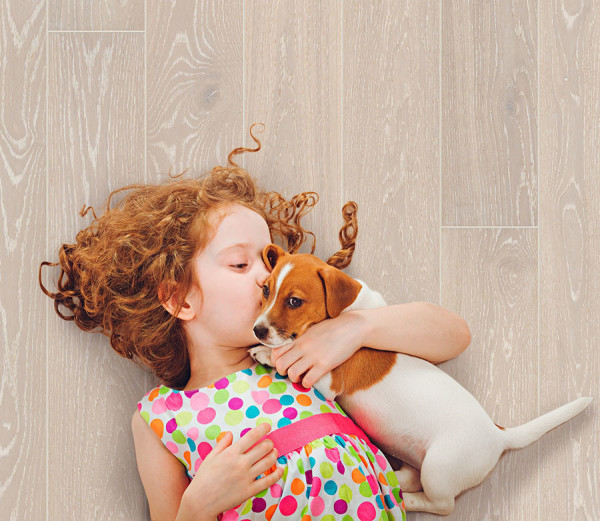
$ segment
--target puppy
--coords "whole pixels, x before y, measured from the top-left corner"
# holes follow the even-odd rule
[[[413,356],[363,347],[345,362],[317,381],[313,386],[327,399],[337,401],[348,415],[362,428],[378,448],[408,464],[396,471],[407,511],[423,511],[443,515],[449,514],[454,510],[455,498],[463,491],[479,484],[490,473],[505,450],[522,448],[534,442],[547,432],[575,416],[588,406],[592,398],[580,398],[518,427],[505,429],[494,424],[477,400],[457,382],[433,364]],[[360,280],[356,280],[310,254],[289,254],[275,244],[269,244],[262,252],[263,260],[271,272],[263,287],[263,305],[261,314],[254,324],[254,334],[263,345],[251,349],[250,353],[259,363],[271,365],[270,350],[301,336],[309,326],[328,318],[334,318],[344,311],[385,306],[384,298]]]

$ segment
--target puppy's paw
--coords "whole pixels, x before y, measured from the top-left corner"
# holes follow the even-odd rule
[[[262,365],[266,365],[272,367],[271,358],[271,348],[262,345],[260,346],[256,346],[249,349],[249,352],[253,359]]]

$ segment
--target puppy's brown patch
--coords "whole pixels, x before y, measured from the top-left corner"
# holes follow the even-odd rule
[[[369,388],[379,382],[388,374],[395,363],[397,358],[397,353],[369,348],[370,347],[362,347],[349,359],[345,362],[331,371],[332,382],[331,385],[332,390],[340,394],[349,395],[359,390],[365,389]]]

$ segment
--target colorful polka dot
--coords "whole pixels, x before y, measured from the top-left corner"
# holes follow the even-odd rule
[[[210,407],[207,407],[198,413],[197,418],[198,422],[204,425],[210,423],[216,416],[216,410]]]
[[[265,500],[266,499],[257,497],[253,499],[252,506],[252,511],[256,513],[258,513],[263,512],[266,508],[267,505]]]
[[[284,381],[280,381],[278,382],[274,382],[270,384],[269,388],[269,392],[272,394],[279,394],[284,393],[287,389],[287,385]]]
[[[178,411],[182,407],[183,403],[183,399],[180,393],[173,393],[166,397],[165,403],[168,409],[174,411]]]
[[[199,411],[207,407],[210,401],[208,395],[203,392],[198,392],[190,399],[190,403],[192,410]]]
[[[290,419],[286,418],[281,418],[277,423],[277,428],[280,428],[291,424],[292,422]]]
[[[266,391],[252,391],[251,395],[253,400],[257,405],[261,405],[265,403],[269,397],[269,393]]]
[[[212,425],[205,430],[205,435],[207,439],[212,440],[216,439],[221,432],[221,429],[219,425]]]
[[[248,382],[241,380],[237,380],[233,385],[233,389],[236,393],[241,394],[245,393],[249,389],[249,385]]]
[[[186,425],[192,421],[193,417],[192,413],[188,411],[184,411],[179,413],[176,417],[177,425],[181,427],[182,426]]]
[[[271,414],[276,413],[282,408],[281,404],[279,400],[273,399],[268,399],[263,405],[262,409],[264,413]]]
[[[238,410],[242,408],[243,404],[243,400],[239,398],[236,397],[231,399],[228,404],[229,408],[233,410]]]
[[[325,508],[325,503],[323,498],[319,497],[313,497],[312,501],[310,503],[310,509],[312,514],[316,516],[322,514]]]
[[[215,393],[214,398],[215,403],[220,404],[222,404],[226,402],[229,398],[229,393],[230,392],[225,389],[220,389]]]
[[[311,405],[312,404],[312,400],[311,399],[308,395],[304,394],[301,394],[296,397],[297,402],[302,406],[307,407]]]
[[[293,404],[294,402],[294,398],[293,396],[289,394],[285,394],[279,398],[280,403],[284,406],[289,406]]]
[[[291,419],[293,419],[297,417],[298,415],[298,413],[296,409],[292,407],[287,407],[283,412],[283,414],[286,418]]]
[[[243,412],[239,410],[229,410],[231,411],[227,412],[224,419],[227,425],[231,426],[238,425],[243,419]]]
[[[279,504],[280,511],[284,515],[290,516],[296,511],[297,507],[297,500],[292,496],[288,495],[281,500]]]
[[[271,385],[272,381],[271,377],[267,375],[265,375],[257,382],[257,386],[260,388],[267,388]]]
[[[260,413],[260,411],[255,405],[251,406],[246,410],[246,416],[249,418],[256,418]]]
[[[359,521],[370,521],[374,520],[376,516],[376,512],[375,508],[372,503],[364,502],[358,507],[357,513]]]
[[[215,382],[214,387],[217,389],[222,389],[226,388],[229,384],[229,380],[227,378],[223,378]]]
[[[152,403],[152,410],[153,414],[158,415],[162,414],[167,411],[167,406],[164,398],[159,398],[161,399],[155,399]]]
[[[296,478],[292,481],[290,489],[294,495],[299,495],[303,493],[305,489],[305,485],[304,481],[298,478]]]

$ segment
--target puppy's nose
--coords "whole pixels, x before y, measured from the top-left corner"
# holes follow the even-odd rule
[[[254,333],[258,339],[262,340],[266,337],[269,329],[261,325],[258,325],[253,328]]]

